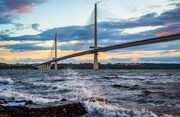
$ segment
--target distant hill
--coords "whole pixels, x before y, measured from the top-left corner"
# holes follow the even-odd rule
[[[158,64],[154,63],[121,63],[113,64],[110,63],[106,64],[98,64],[100,65],[100,69],[180,69],[180,64],[171,64],[167,63],[169,64],[161,63]],[[70,63],[70,64],[66,63],[68,64],[58,64],[58,68],[61,69],[91,69],[93,68],[93,64],[91,63],[73,64]],[[35,65],[27,64],[12,64],[0,63],[0,69],[37,69],[33,66]],[[53,69],[53,64],[52,67]]]

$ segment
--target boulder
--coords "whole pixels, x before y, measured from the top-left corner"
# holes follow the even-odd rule
[[[69,101],[65,101],[63,102],[59,102],[49,103],[45,105],[36,105],[18,106],[0,106],[0,117],[68,117],[77,116],[81,116],[87,113],[84,106],[79,102]]]

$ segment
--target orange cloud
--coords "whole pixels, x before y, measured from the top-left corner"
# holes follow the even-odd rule
[[[48,59],[49,56],[52,51],[50,50],[43,50],[41,51],[34,51],[18,52],[14,53],[9,51],[3,51],[1,52],[0,50],[0,58],[2,58],[8,61],[12,61],[15,60],[28,58],[37,59]],[[73,51],[58,51],[58,55],[61,56],[62,56],[74,53]],[[54,54],[53,52],[52,54]],[[53,57],[52,55],[51,57]]]
[[[0,41],[0,46],[4,45],[8,45],[17,44],[19,42],[15,41]]]
[[[163,25],[168,26],[170,26],[176,24],[180,24],[180,22],[175,21],[177,22],[173,21],[171,22],[167,22]]]
[[[159,32],[156,34],[154,35],[157,37],[165,36],[170,35],[176,34],[180,33],[180,29],[175,29],[177,30],[169,31],[165,31]]]
[[[177,8],[180,8],[180,3],[172,3],[170,4],[169,5],[169,6],[173,6]]]
[[[16,11],[23,13],[28,13],[32,11],[32,5],[24,2],[24,3],[19,2],[12,0],[8,0],[7,2],[10,7],[14,10],[18,10]]]
[[[107,60],[115,58],[132,59],[138,59],[144,57],[155,57],[172,56],[180,56],[180,52],[171,50],[173,51],[158,50],[154,50],[152,51],[134,51],[130,53],[115,53],[113,52],[99,53],[99,60]],[[48,59],[49,54],[50,55],[51,50],[43,50],[41,51],[36,51],[18,52],[14,53],[9,51],[0,52],[0,58],[6,61],[12,61],[22,59],[30,58],[35,60],[38,59]],[[78,57],[73,58],[76,60],[82,61],[80,60],[92,60],[93,58],[93,54],[89,55],[86,55]],[[60,51],[59,49],[58,53],[58,57],[67,55],[78,52],[79,51]],[[51,54],[53,55],[54,53]],[[53,58],[52,56],[51,57]]]
[[[132,59],[137,59],[145,57],[161,57],[165,56],[163,57],[168,56],[180,56],[180,52],[172,51],[168,51],[168,52],[164,50],[154,50],[152,51],[133,51],[135,52],[124,54],[126,53],[113,53],[109,52],[103,53],[99,53],[99,60],[107,60],[115,58]],[[93,54],[89,55],[85,55],[80,57],[75,57],[76,60],[86,60],[93,59]]]
[[[24,4],[20,4],[16,6],[19,11],[23,13],[27,13],[32,12],[32,6]]]

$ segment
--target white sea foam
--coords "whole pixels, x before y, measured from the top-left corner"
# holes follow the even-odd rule
[[[85,115],[81,117],[159,117],[159,116],[152,112],[144,109],[140,110],[134,109],[135,110],[131,109],[128,109],[115,106],[111,105],[109,105],[103,106],[98,103],[99,102],[93,102],[85,101],[83,102],[88,113]],[[163,117],[174,117],[171,115],[162,115],[164,116],[160,116]]]
[[[13,84],[15,82],[10,78],[4,78],[0,77],[0,83],[7,84]]]
[[[89,82],[87,82],[87,81],[84,77],[80,76],[77,70],[73,70],[67,69],[67,71],[65,71],[68,76],[67,78],[70,80],[68,83],[69,86],[78,91],[79,91],[79,92],[81,96],[81,98],[88,98],[96,96],[97,97],[102,97],[103,92],[101,91],[103,90],[99,89],[100,88],[96,86],[96,88],[93,83]]]
[[[26,93],[21,92],[11,89],[7,89],[9,90],[4,90],[0,95],[0,97],[4,97],[5,99],[8,98],[14,98],[15,101],[19,101],[23,100],[28,101],[32,101],[34,103],[38,104],[42,104],[50,102],[58,101],[61,99],[51,99],[43,97],[39,95],[33,95]],[[6,105],[12,105],[10,106],[15,105],[21,105],[22,103],[23,102],[19,103],[14,103],[12,102]]]

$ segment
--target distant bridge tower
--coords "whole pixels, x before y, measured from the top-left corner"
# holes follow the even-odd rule
[[[94,49],[97,49],[98,48],[97,43],[97,37],[98,39],[97,34],[97,3],[95,4],[94,17]],[[98,68],[99,70],[98,57],[98,52],[95,52],[94,55],[94,60],[93,69],[97,70]]]
[[[53,59],[57,59],[57,32],[55,35],[55,58]],[[58,62],[56,61],[55,60],[54,66],[54,70],[57,70],[58,68],[58,64],[57,66]]]

